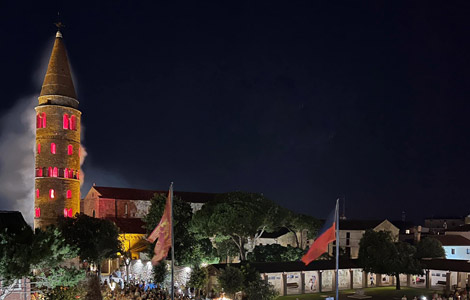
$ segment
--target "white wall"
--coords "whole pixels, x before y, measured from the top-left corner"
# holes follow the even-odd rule
[[[444,249],[446,254],[446,259],[465,260],[470,260],[470,246],[443,246]],[[455,253],[456,254],[452,254],[452,249],[454,249]]]

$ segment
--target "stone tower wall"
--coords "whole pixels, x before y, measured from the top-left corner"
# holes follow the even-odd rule
[[[80,212],[80,182],[79,178],[80,164],[80,126],[81,112],[74,108],[62,105],[72,105],[76,107],[77,101],[71,98],[58,96],[41,96],[39,100],[40,105],[36,107],[37,114],[46,113],[46,128],[36,128],[35,170],[36,174],[35,181],[35,208],[40,208],[40,217],[35,217],[34,222],[34,228],[44,228],[51,224],[55,224],[58,216],[63,216],[65,208],[72,209],[73,215]],[[76,116],[76,130],[63,129],[63,118],[64,114]],[[48,167],[58,167],[58,172],[57,177],[48,177]],[[66,178],[64,172],[65,168],[73,170],[72,178]],[[56,147],[56,154],[51,154],[51,143],[55,143]],[[68,145],[72,145],[72,154],[68,155]],[[54,189],[54,198],[50,199],[50,189]],[[67,190],[71,191],[72,195],[70,199],[67,199]],[[38,169],[42,169],[42,176],[38,173]],[[40,153],[38,153],[38,144],[40,144]],[[39,190],[39,197],[37,197],[37,190]]]

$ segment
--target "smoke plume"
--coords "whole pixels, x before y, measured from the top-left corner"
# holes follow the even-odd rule
[[[0,210],[16,210],[21,212],[28,224],[32,224],[33,220],[34,194],[34,164],[35,130],[35,112],[34,108],[37,103],[37,96],[28,96],[17,101],[13,107],[0,117]]]

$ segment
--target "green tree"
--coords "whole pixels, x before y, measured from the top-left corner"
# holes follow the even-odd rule
[[[119,239],[118,227],[110,220],[94,218],[81,213],[82,214],[77,214],[75,218],[59,218],[58,226],[67,243],[78,247],[78,254],[82,260],[85,260],[98,266],[98,270],[100,273],[101,264],[105,259],[114,258],[121,249],[121,243]]]
[[[424,237],[426,238],[421,239],[419,243],[417,245],[416,257],[419,259],[426,258],[445,258],[446,256],[445,251],[440,241],[436,239],[428,237]]]
[[[164,283],[167,272],[167,264],[166,260],[164,260],[155,266],[153,266],[153,277],[155,282],[161,284],[163,284]]]
[[[244,284],[244,278],[243,274],[240,269],[227,265],[226,268],[221,270],[218,278],[220,285],[227,294],[233,298],[234,294],[243,290]]]
[[[276,221],[281,211],[278,206],[261,194],[241,192],[233,192],[219,195],[216,199],[208,202],[200,210],[196,212],[193,218],[193,225],[195,231],[207,237],[215,237],[221,240],[230,239],[237,246],[241,261],[246,260],[246,247],[253,249],[257,239],[267,230],[270,231],[277,227]]]
[[[321,222],[317,219],[311,216],[296,213],[290,210],[284,209],[284,212],[280,214],[282,216],[279,219],[281,223],[278,224],[287,229],[294,235],[296,243],[296,248],[301,248],[304,241],[299,240],[297,233],[301,233],[299,237],[303,238],[304,236],[302,233],[305,229],[307,232],[307,239],[313,239],[318,231]]]
[[[271,300],[275,299],[278,295],[277,291],[276,291],[272,285],[268,283],[263,280],[255,280],[257,281],[250,282],[248,286],[248,287],[245,288],[245,293],[248,299],[249,300]]]
[[[422,269],[420,263],[415,257],[416,249],[412,245],[402,242],[394,242],[389,231],[381,231],[367,230],[360,241],[359,258],[358,257],[359,264],[365,272],[369,272],[381,274],[385,274],[396,277],[396,289],[399,290],[400,286],[399,273],[409,274],[422,274]]]
[[[209,277],[207,268],[196,266],[197,267],[193,267],[188,284],[190,287],[195,288],[197,292],[196,295],[197,296],[201,295],[200,291],[205,288],[206,285]]]
[[[284,247],[278,244],[274,244],[270,245],[259,245],[254,248],[253,252],[248,254],[248,260],[258,262],[276,262],[299,261],[305,251],[300,248],[292,247],[290,246]]]
[[[182,200],[178,196],[173,196],[173,223],[175,242],[175,263],[178,265],[187,265],[191,266],[200,264],[202,262],[212,262],[214,255],[214,251],[210,240],[206,237],[198,236],[191,231],[192,209],[189,203]],[[166,195],[162,194],[155,194],[151,201],[151,205],[148,213],[144,218],[145,225],[148,233],[152,232],[159,223],[164,211],[166,202]],[[155,243],[148,248],[152,256]]]

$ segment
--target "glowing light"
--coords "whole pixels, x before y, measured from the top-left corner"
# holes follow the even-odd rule
[[[41,213],[40,208],[36,207],[38,208],[35,208],[35,217],[38,218],[39,218]]]
[[[69,129],[69,123],[68,114],[64,114],[63,117],[63,129]]]
[[[41,146],[38,142],[37,147],[37,153],[40,154],[41,150]]]
[[[55,197],[55,193],[54,189],[50,189],[49,194],[50,199],[54,199]]]
[[[72,145],[68,145],[67,151],[68,153],[68,155],[72,155],[73,153],[73,146]]]
[[[72,115],[70,119],[70,129],[72,130],[76,130],[76,116],[74,115]]]
[[[46,128],[46,114],[44,111],[42,114],[42,119],[41,117],[42,121],[42,128]]]
[[[72,194],[71,190],[67,190],[66,195],[67,199],[71,199],[72,198]]]
[[[69,178],[69,173],[68,168],[65,168],[64,171],[64,178]]]
[[[191,268],[190,267],[186,267],[185,266],[184,271],[187,273],[191,272]]]
[[[58,168],[56,167],[54,167],[52,173],[52,177],[58,177]]]
[[[73,212],[71,207],[69,210],[68,208],[68,217],[73,217]]]
[[[40,192],[39,194],[39,189],[36,189],[36,197],[39,198]]]
[[[49,167],[48,170],[48,177],[52,177],[52,167]]]
[[[51,143],[51,152],[52,154],[56,154],[56,144],[55,143]]]
[[[64,208],[64,217],[67,218],[68,214],[68,209],[66,208]]]

